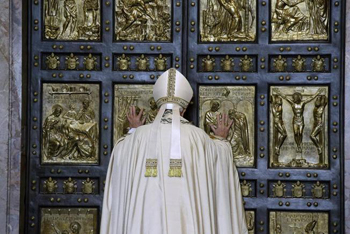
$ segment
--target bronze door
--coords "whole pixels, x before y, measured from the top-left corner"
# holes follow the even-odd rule
[[[195,0],[191,1],[175,0],[141,1],[110,0],[34,0],[29,5],[29,55],[27,164],[25,233],[55,234],[60,233],[98,233],[105,177],[110,154],[115,143],[129,129],[125,114],[131,104],[145,109],[151,123],[157,110],[152,99],[152,85],[161,73],[173,66],[186,75],[196,92],[186,117],[210,134],[209,124],[215,121],[215,114],[228,113],[233,122],[229,137],[235,162],[239,169],[242,192],[245,202],[247,222],[250,233],[342,233],[342,210],[343,98],[344,2],[323,0],[313,1]]]

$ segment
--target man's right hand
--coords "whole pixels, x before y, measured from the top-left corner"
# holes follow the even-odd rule
[[[136,128],[143,125],[145,122],[146,118],[144,116],[142,119],[143,113],[143,109],[140,110],[139,114],[136,114],[136,110],[135,106],[131,106],[128,114],[127,115],[127,120],[128,118],[130,128]]]
[[[210,125],[211,128],[214,133],[214,135],[221,137],[226,139],[229,133],[230,127],[232,126],[233,122],[233,120],[229,121],[228,115],[227,114],[223,114],[222,117],[219,113],[217,116],[216,114],[217,124],[215,125]]]

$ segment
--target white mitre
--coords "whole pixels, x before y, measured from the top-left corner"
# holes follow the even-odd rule
[[[159,108],[164,104],[169,103],[177,104],[181,106],[184,110],[188,105],[193,96],[193,91],[187,79],[178,71],[174,68],[171,68],[165,72],[159,77],[154,86],[153,91],[153,96]]]
[[[171,68],[162,74],[155,83],[153,90],[153,95],[158,107],[160,108],[152,126],[151,134],[149,139],[148,154],[146,161],[146,170],[145,177],[156,177],[158,173],[157,172],[158,163],[156,156],[156,149],[158,137],[157,136],[160,122],[165,110],[168,109],[172,109],[172,118],[171,141],[169,156],[170,156],[169,175],[171,177],[182,177],[182,171],[181,143],[180,136],[181,138],[180,125],[181,127],[180,118],[180,108],[186,109],[193,95],[193,91],[187,79],[179,72],[175,68]]]

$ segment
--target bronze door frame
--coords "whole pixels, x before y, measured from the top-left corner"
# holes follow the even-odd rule
[[[344,120],[344,62],[345,2],[339,2],[338,7],[331,1],[329,30],[330,40],[326,42],[271,42],[270,3],[263,5],[261,1],[256,1],[256,40],[251,42],[207,43],[199,42],[200,25],[199,8],[199,1],[172,0],[171,34],[173,39],[169,42],[115,42],[114,37],[114,1],[100,0],[101,14],[100,25],[101,41],[67,41],[44,40],[43,0],[28,3],[28,79],[27,112],[28,119],[26,180],[25,233],[40,233],[40,208],[51,207],[58,208],[81,207],[97,208],[100,216],[105,176],[111,151],[113,147],[113,127],[114,84],[152,84],[161,71],[117,71],[116,64],[117,56],[124,54],[135,57],[144,54],[153,58],[160,53],[171,56],[168,62],[175,66],[188,77],[195,94],[187,115],[195,124],[199,125],[199,102],[198,93],[200,85],[207,85],[223,86],[227,85],[240,86],[248,85],[256,87],[255,102],[255,117],[254,138],[255,166],[251,168],[238,168],[239,174],[242,180],[253,181],[255,197],[245,197],[245,207],[249,210],[255,211],[255,233],[269,233],[269,211],[326,211],[330,213],[329,232],[336,230],[340,233],[344,233],[344,192],[343,188],[344,162],[344,132],[342,128]],[[301,85],[325,85],[329,87],[328,109],[329,169],[307,169],[269,168],[269,136],[270,126],[269,107],[269,87],[274,86]],[[62,164],[48,165],[41,164],[41,146],[43,117],[42,112],[43,83],[98,84],[100,100],[99,129],[99,162],[95,165],[66,165]],[[270,198],[271,183],[278,180],[285,181],[326,181],[329,185],[329,199],[293,198]],[[294,56],[299,54],[312,57],[320,54],[329,56],[329,72],[277,73],[270,70],[271,56],[279,55]],[[202,72],[198,70],[201,62],[199,57],[209,55],[220,57],[229,54],[235,57],[249,55],[254,57],[255,72]],[[96,179],[96,195],[74,194],[44,194],[40,192],[43,180],[52,177],[63,181],[70,177],[83,180],[89,177]],[[99,71],[80,70],[46,70],[45,56],[52,53],[65,57],[71,53],[84,57],[91,53],[99,57]],[[331,59],[338,58],[337,64]],[[333,184],[337,185],[337,189],[332,188]],[[336,64],[339,68],[331,68]],[[332,192],[338,192],[335,197]],[[333,25],[337,20],[338,26]]]

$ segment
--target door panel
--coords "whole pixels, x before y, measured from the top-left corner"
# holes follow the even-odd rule
[[[229,138],[240,177],[249,233],[342,233],[342,174],[341,166],[343,150],[343,56],[344,46],[343,35],[344,9],[343,2],[324,0],[313,1],[197,0],[190,1],[176,0],[142,1],[110,0],[34,0],[29,5],[29,26],[28,117],[27,164],[25,232],[46,234],[69,233],[99,233],[101,209],[106,171],[113,146],[128,129],[126,114],[130,104],[145,109],[148,123],[152,122],[156,111],[152,97],[152,85],[161,73],[171,67],[175,67],[186,75],[194,90],[194,97],[187,112],[187,118],[211,134],[208,124],[215,122],[216,114],[228,113],[233,122]]]
[[[339,126],[341,119],[342,81],[341,70],[342,48],[340,2],[325,1],[316,2],[304,1],[261,1],[257,2],[249,1],[200,0],[188,2],[188,59],[187,76],[198,94],[194,100],[192,118],[196,120],[199,127],[205,128],[205,121],[215,123],[215,113],[229,113],[234,121],[230,141],[241,179],[241,184],[246,210],[255,210],[255,218],[249,229],[255,228],[255,233],[308,233],[312,230],[316,233],[340,232],[341,204],[340,190],[341,180],[340,174],[341,130]],[[246,140],[252,142],[251,156],[254,157],[254,164],[248,167],[240,161],[249,162],[242,154]],[[247,102],[250,96],[241,91],[230,89],[255,86],[255,97]],[[253,116],[248,110],[250,105],[255,105]],[[205,110],[209,118],[203,117]],[[248,119],[249,114],[254,121]],[[236,111],[231,109],[236,105]],[[248,123],[245,128],[244,122]]]
[[[47,234],[66,233],[98,233],[105,178],[110,155],[114,145],[113,135],[127,130],[125,111],[130,105],[149,106],[149,100],[144,98],[149,92],[137,94],[131,90],[141,85],[150,85],[165,70],[171,67],[182,69],[184,60],[183,52],[183,19],[184,11],[182,2],[168,0],[155,2],[147,1],[141,6],[125,1],[85,0],[44,0],[31,2],[29,9],[29,54],[30,58],[28,101],[28,123],[30,127],[28,134],[28,157],[26,191],[27,197],[25,228],[27,233],[43,233]]]

